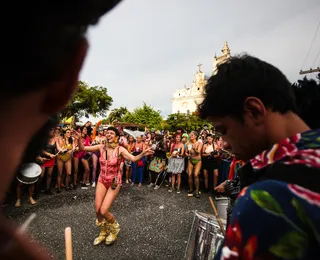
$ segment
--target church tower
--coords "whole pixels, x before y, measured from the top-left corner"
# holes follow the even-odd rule
[[[226,40],[224,44],[224,45],[221,51],[222,52],[221,56],[216,57],[218,56],[215,55],[213,59],[213,68],[212,75],[216,74],[217,70],[217,66],[222,63],[226,61],[227,59],[231,57],[230,53],[230,49]]]

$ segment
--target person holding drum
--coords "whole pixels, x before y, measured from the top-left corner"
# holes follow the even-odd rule
[[[41,182],[46,172],[46,190],[45,192],[48,196],[52,194],[51,189],[51,178],[56,159],[57,142],[58,142],[56,137],[55,136],[55,130],[56,129],[52,128],[49,133],[49,138],[47,144],[43,150],[40,156],[45,159],[43,163],[40,164],[42,171],[39,179],[36,185],[36,198],[37,200],[37,195],[39,195]]]
[[[188,197],[196,196],[194,197],[199,198],[200,198],[201,194],[199,189],[200,185],[199,176],[202,164],[201,159],[202,145],[198,140],[197,142],[198,134],[196,131],[192,131],[189,136],[190,140],[187,145],[186,156],[188,156],[188,180],[189,186]],[[194,192],[193,187],[193,180],[194,178],[195,186],[196,190]]]
[[[114,216],[110,211],[113,202],[116,198],[120,190],[121,184],[122,183],[121,176],[120,165],[122,157],[133,162],[140,161],[143,157],[155,152],[150,148],[146,149],[138,155],[134,156],[123,147],[118,145],[119,131],[114,127],[108,127],[106,137],[107,139],[105,144],[100,144],[92,146],[84,146],[81,134],[77,131],[73,131],[73,135],[77,142],[81,151],[90,152],[100,152],[100,173],[96,189],[95,202],[96,218],[96,224],[101,230],[99,236],[95,239],[93,244],[97,245],[103,242],[108,245],[112,244],[115,241],[120,230],[120,226]]]
[[[180,188],[181,184],[181,173],[183,172],[184,168],[184,156],[185,152],[184,148],[184,144],[181,143],[181,134],[176,134],[175,139],[175,143],[171,144],[170,151],[171,156],[168,161],[168,168],[167,172],[172,174],[171,185],[171,186],[168,191],[170,192],[175,191],[176,178],[177,176],[177,194],[180,194],[181,192]]]

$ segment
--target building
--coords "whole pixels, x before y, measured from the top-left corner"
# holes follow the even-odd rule
[[[197,106],[203,101],[204,97],[205,86],[208,78],[201,69],[202,64],[198,64],[198,71],[194,74],[194,78],[190,86],[191,87],[184,86],[184,88],[176,90],[173,95],[172,104],[172,113],[187,113],[187,114],[195,112],[197,110]],[[222,55],[218,57],[215,55],[213,59],[213,63],[212,74],[216,74],[217,66],[226,61],[230,56],[230,51],[227,40],[221,51]]]

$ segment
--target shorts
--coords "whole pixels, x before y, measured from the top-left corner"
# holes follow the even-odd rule
[[[46,168],[50,168],[54,167],[55,163],[55,158],[51,158],[53,159],[47,160],[41,165],[41,167]]]

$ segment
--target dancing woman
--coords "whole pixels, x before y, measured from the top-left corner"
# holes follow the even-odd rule
[[[94,241],[94,245],[98,245],[104,241],[108,245],[112,244],[117,238],[117,234],[119,233],[120,229],[119,223],[115,219],[113,215],[109,210],[113,202],[116,198],[120,190],[121,184],[121,176],[120,165],[122,157],[130,161],[135,162],[141,160],[143,157],[153,153],[152,149],[147,149],[138,155],[134,156],[128,152],[125,148],[118,145],[119,131],[113,127],[108,127],[106,135],[106,143],[93,146],[84,146],[82,140],[81,134],[73,130],[73,134],[78,143],[80,150],[88,152],[100,152],[100,174],[96,188],[95,204],[96,214],[96,225],[100,227],[101,231],[98,237]]]

